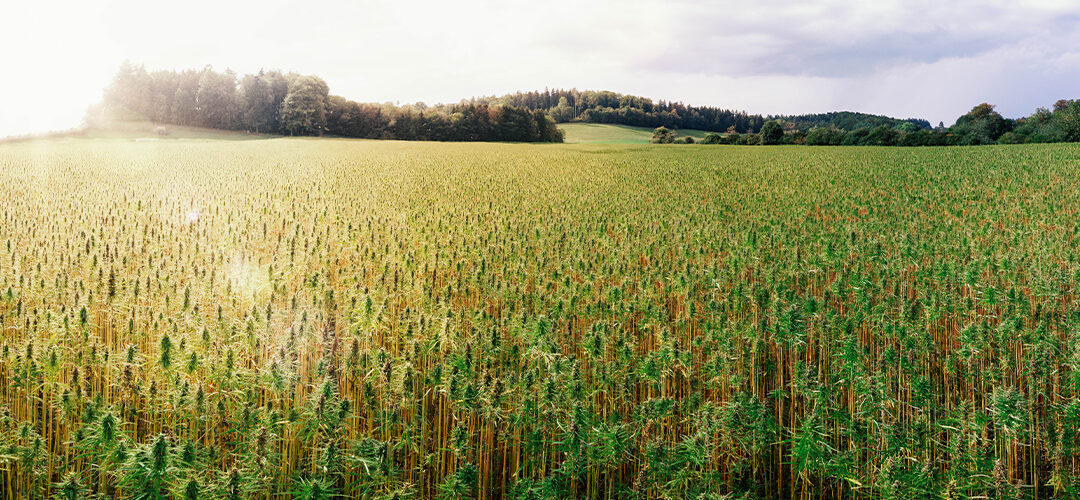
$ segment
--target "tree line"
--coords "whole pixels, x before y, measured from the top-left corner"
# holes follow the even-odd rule
[[[671,129],[692,129],[716,132],[748,134],[758,133],[767,120],[778,119],[794,125],[795,129],[807,132],[813,127],[830,126],[846,130],[884,126],[898,128],[909,122],[916,129],[932,129],[930,123],[923,119],[899,119],[886,116],[846,111],[815,114],[793,115],[771,117],[739,111],[705,106],[692,106],[681,103],[661,100],[655,102],[649,98],[606,91],[580,91],[576,89],[545,89],[544,91],[520,92],[499,97],[485,97],[473,100],[490,104],[504,104],[547,112],[557,123],[573,122],[604,123],[653,128],[660,127]]]
[[[240,76],[231,71],[217,72],[208,66],[200,70],[148,72],[143,66],[124,62],[103,94],[103,101],[89,110],[86,120],[88,127],[103,126],[118,120],[144,120],[165,124],[301,136],[333,136],[380,139],[453,141],[562,142],[562,132],[544,112],[520,107],[473,102],[438,106],[358,103],[330,93],[328,84],[317,76],[268,71]]]
[[[902,119],[848,111],[800,115],[766,116],[708,106],[697,106],[612,92],[553,89],[463,100],[459,103],[429,106],[422,103],[401,106],[356,102],[330,93],[328,84],[317,76],[268,71],[240,76],[231,71],[217,72],[208,66],[200,70],[147,72],[144,67],[125,62],[104,92],[103,101],[89,110],[86,121],[91,128],[114,120],[148,120],[157,123],[290,135],[319,135],[379,139],[459,141],[561,142],[564,136],[555,123],[575,122],[604,123],[657,128],[652,142],[676,142],[674,129],[693,129],[710,131],[701,142],[712,144],[775,144],[920,146],[1080,141],[1080,100],[1058,100],[1051,109],[1040,108],[1030,116],[1014,120],[1002,117],[990,103],[979,104],[947,128],[941,123],[933,129],[925,119]],[[694,142],[687,136],[679,142]]]
[[[765,121],[765,117],[740,111],[704,106],[692,106],[679,102],[660,100],[655,102],[649,98],[606,91],[582,91],[575,89],[545,89],[544,91],[520,92],[505,95],[476,98],[471,101],[493,105],[500,104],[542,111],[548,114],[558,123],[575,122],[602,123],[644,127],[659,127],[723,131],[730,129],[741,133],[757,131]]]
[[[887,116],[846,111],[824,113],[782,116],[777,116],[772,118],[792,123],[796,130],[807,132],[816,127],[831,127],[849,131],[862,128],[871,129],[883,126],[894,129],[917,130],[928,130],[934,128],[927,120],[914,118],[900,119]]]
[[[829,115],[842,116],[843,112],[820,115],[826,119],[826,124],[812,127],[807,132],[797,121],[778,118],[766,121],[759,131],[743,133],[731,131],[727,133],[707,133],[701,142],[705,144],[762,145],[797,144],[813,145],[912,146],[938,146],[1070,142],[1080,142],[1080,100],[1063,99],[1056,102],[1051,109],[1039,108],[1031,116],[1009,120],[996,111],[994,105],[982,103],[957,119],[954,125],[947,128],[941,123],[935,128],[923,127],[919,120],[898,120],[896,124],[881,123],[872,127],[864,125],[848,130],[841,127],[843,121],[829,123]],[[655,129],[651,143],[693,143],[695,139],[688,137],[677,138],[674,130],[662,126]]]

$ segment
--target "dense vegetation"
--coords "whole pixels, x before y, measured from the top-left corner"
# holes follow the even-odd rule
[[[15,497],[194,498],[470,498],[714,498],[726,494],[771,498],[1074,497],[1080,493],[1080,260],[1076,145],[967,148],[681,148],[278,140],[138,143],[102,140],[0,145],[0,263],[0,496]]]
[[[980,144],[970,141],[970,137],[953,133],[950,129],[939,128],[931,130],[915,129],[911,123],[896,129],[883,124],[873,128],[859,128],[849,131],[830,126],[813,127],[807,134],[796,128],[793,123],[780,120],[769,120],[763,126],[761,132],[744,134],[730,133],[725,134],[715,133],[706,134],[701,142],[705,144],[764,145],[784,145],[801,144],[817,146],[827,145],[836,146],[936,146]]]
[[[759,115],[750,115],[744,112],[704,106],[690,106],[682,103],[661,100],[654,103],[652,99],[606,91],[580,91],[576,89],[547,89],[542,92],[520,92],[499,97],[478,98],[472,101],[492,105],[500,104],[542,111],[550,115],[558,123],[577,121],[591,123],[615,124],[653,128],[662,126],[675,129],[682,128],[712,131],[725,131],[729,129],[740,132],[758,131],[765,119]]]
[[[465,100],[458,104],[429,106],[422,103],[400,106],[356,102],[329,94],[328,85],[318,77],[273,71],[239,77],[230,71],[216,72],[208,67],[201,70],[147,72],[143,67],[125,63],[104,93],[104,101],[90,110],[86,121],[91,127],[118,120],[148,120],[158,123],[294,135],[324,135],[380,139],[454,141],[562,142],[563,134],[554,124],[573,122],[622,125],[670,130],[689,129],[715,132],[701,141],[708,144],[771,144],[921,146],[1080,142],[1080,100],[1058,100],[1052,110],[1041,108],[1029,117],[1014,120],[1002,117],[989,103],[979,104],[946,129],[942,123],[933,129],[925,119],[900,119],[863,113],[845,112],[768,117],[712,107],[693,106],[606,91],[547,90]],[[782,134],[774,137],[772,126],[779,126]],[[771,129],[768,138],[761,132]],[[671,142],[662,138],[652,142]]]
[[[1041,108],[1029,117],[1013,120],[1002,117],[989,103],[979,104],[948,128],[942,123],[933,128],[925,119],[900,119],[879,115],[843,111],[827,113],[770,117],[710,107],[698,107],[662,100],[656,103],[647,98],[604,91],[555,90],[539,92],[521,92],[500,97],[490,97],[471,101],[486,104],[503,104],[547,112],[558,123],[575,122],[617,124],[669,130],[688,128],[716,132],[704,142],[711,144],[737,144],[742,145],[775,144],[905,146],[924,146],[1073,142],[1080,142],[1080,100],[1058,100],[1051,110]],[[762,139],[761,130],[771,122],[776,122],[785,133],[777,139]],[[652,142],[673,142],[659,137]]]
[[[1002,117],[991,104],[984,103],[976,106],[947,129],[942,124],[933,130],[919,128],[914,121],[906,121],[895,127],[884,124],[871,128],[863,127],[847,130],[831,125],[813,127],[806,133],[793,122],[780,119],[767,121],[762,127],[761,133],[747,133],[707,134],[702,142],[708,144],[768,145],[783,144],[889,146],[929,146],[1080,142],[1080,100],[1058,100],[1052,111],[1042,108],[1027,118],[1012,120]],[[657,128],[655,134],[663,134],[662,128]],[[655,142],[671,142],[653,138]]]
[[[913,131],[918,130],[928,130],[933,128],[927,120],[914,118],[900,119],[879,115],[846,111],[824,113],[773,117],[784,122],[792,123],[795,130],[807,132],[816,127],[829,127],[847,131],[859,129],[871,129],[884,126],[890,129],[897,129]]]
[[[545,89],[544,91],[522,92],[496,97],[479,98],[472,101],[491,105],[500,104],[547,112],[557,123],[578,122],[615,124],[653,128],[690,129],[731,133],[756,133],[771,118],[744,112],[705,106],[692,106],[681,103],[661,100],[654,103],[652,99],[606,91],[580,91],[576,89]],[[834,112],[832,113],[782,116],[778,118],[787,123],[791,123],[794,130],[806,132],[816,126],[827,126],[847,130],[883,126],[894,128],[912,126],[916,129],[931,129],[927,120],[915,119],[902,120],[879,115],[851,112]]]
[[[692,106],[681,103],[661,100],[654,103],[652,99],[606,91],[580,91],[576,89],[546,89],[542,91],[522,92],[496,97],[485,97],[473,101],[488,104],[503,104],[546,112],[559,123],[576,122],[617,124],[652,128],[663,127],[670,129],[692,129],[730,133],[757,133],[764,124],[772,118],[791,124],[792,129],[806,132],[815,127],[823,126],[849,130],[885,126],[891,129],[911,127],[915,130],[932,128],[924,119],[898,119],[880,115],[852,112],[839,112],[771,117],[706,106]]]
[[[125,63],[105,90],[103,102],[91,109],[87,117],[88,126],[106,126],[118,120],[148,120],[157,123],[293,135],[331,135],[348,137],[410,140],[465,141],[562,142],[562,135],[553,122],[541,112],[508,106],[491,106],[477,103],[428,107],[422,104],[399,107],[387,104],[362,104],[329,94],[329,86],[318,77],[272,71],[239,77],[230,71],[217,72],[208,67],[201,70],[147,72],[143,67]]]

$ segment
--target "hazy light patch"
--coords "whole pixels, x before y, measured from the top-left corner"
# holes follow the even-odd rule
[[[201,212],[197,210],[189,210],[185,215],[185,220],[187,224],[193,224],[199,220],[201,216]]]
[[[231,284],[233,293],[239,296],[255,300],[271,291],[271,282],[269,278],[268,270],[257,265],[239,255],[233,255],[227,266],[227,276]]]

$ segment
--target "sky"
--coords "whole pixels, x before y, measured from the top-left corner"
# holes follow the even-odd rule
[[[847,0],[801,1],[551,1],[469,0],[449,2],[283,0],[186,0],[182,2],[9,0],[0,9],[0,137],[76,127],[125,59],[151,70],[212,67],[244,74],[264,68],[318,75],[328,82],[332,93],[363,102],[455,102],[468,97],[553,88],[605,90],[763,114],[792,114],[846,110],[926,119],[948,125],[979,102],[991,102],[1006,117],[1022,117],[1061,98],[1080,98],[1080,1],[932,1]]]

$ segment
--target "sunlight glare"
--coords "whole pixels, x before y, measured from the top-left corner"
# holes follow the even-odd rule
[[[228,268],[228,276],[233,288],[233,292],[240,297],[256,299],[262,295],[270,289],[271,283],[267,271],[249,260],[235,254],[230,260]]]

